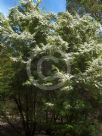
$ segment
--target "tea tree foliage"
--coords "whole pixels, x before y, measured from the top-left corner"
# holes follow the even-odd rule
[[[101,113],[102,93],[102,47],[100,42],[98,44],[97,31],[101,25],[91,17],[87,15],[80,17],[77,15],[73,16],[67,12],[62,12],[57,14],[47,13],[42,11],[31,2],[23,3],[19,6],[12,8],[7,18],[0,14],[0,48],[6,48],[5,53],[6,55],[3,54],[3,57],[0,57],[0,61],[2,65],[0,67],[0,93],[4,91],[5,93],[5,86],[9,91],[9,96],[13,101],[15,105],[14,112],[17,116],[20,116],[20,120],[24,131],[26,136],[33,136],[37,128],[44,129],[48,132],[52,130],[54,132],[53,134],[62,136],[68,133],[68,134],[80,136],[86,135],[91,136],[95,135],[95,124],[98,120],[102,121]],[[54,74],[58,76],[59,80],[47,82],[46,79],[44,80],[38,78],[38,74],[35,70],[35,66],[41,56],[47,56],[45,55],[57,56],[63,60],[56,66],[51,60],[50,64],[53,65],[54,70]],[[30,81],[27,74],[26,66],[28,61],[32,54],[34,54],[34,61],[32,64],[33,74],[38,82],[47,86],[50,84],[54,85],[58,83],[59,81],[63,83],[63,86],[55,90],[45,90],[39,89],[36,85],[34,86]],[[70,59],[70,65],[71,69],[70,73],[66,73],[63,63],[63,61]],[[48,68],[44,67],[43,70],[45,70],[45,74],[51,72]],[[64,53],[66,57],[59,56],[58,51],[60,51]],[[3,71],[7,71],[6,73]],[[52,73],[52,77],[54,76]]]

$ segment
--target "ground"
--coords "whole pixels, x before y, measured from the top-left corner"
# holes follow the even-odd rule
[[[16,134],[15,130],[14,129],[10,127],[11,126],[6,123],[4,123],[0,121],[0,136],[19,136],[19,134]],[[43,134],[36,134],[36,136],[49,136],[43,133],[45,132],[43,132],[41,133]],[[23,136],[23,134],[21,135]]]

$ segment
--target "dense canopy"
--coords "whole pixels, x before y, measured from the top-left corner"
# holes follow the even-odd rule
[[[99,131],[96,128],[102,120],[102,116],[101,114],[102,110],[101,106],[102,102],[102,47],[99,41],[99,30],[100,26],[99,22],[95,21],[91,16],[85,15],[81,17],[77,14],[72,16],[69,12],[63,12],[56,14],[48,13],[44,12],[38,8],[38,5],[34,5],[33,2],[23,3],[19,6],[12,8],[8,16],[9,17],[4,17],[1,13],[0,18],[0,86],[0,98],[5,100],[1,106],[1,111],[0,113],[6,115],[7,121],[11,124],[13,120],[19,121],[22,126],[25,136],[31,136],[35,135],[36,131],[41,130],[39,131],[45,130],[47,134],[55,136],[63,136],[67,135],[74,136],[92,136],[99,135]],[[7,116],[7,112],[11,115],[16,115],[14,116]],[[39,63],[41,67],[39,70]]]

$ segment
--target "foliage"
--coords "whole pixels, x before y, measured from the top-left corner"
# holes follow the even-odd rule
[[[67,134],[79,136],[94,136],[96,131],[95,128],[95,122],[102,119],[101,114],[102,92],[102,46],[98,42],[97,31],[100,26],[93,18],[87,15],[80,17],[77,15],[73,16],[67,12],[63,12],[56,15],[50,13],[46,13],[42,11],[31,2],[23,3],[19,6],[12,8],[7,18],[0,16],[0,45],[4,45],[7,49],[5,54],[10,54],[8,58],[4,56],[0,61],[6,65],[0,69],[0,80],[5,81],[0,84],[0,89],[4,90],[6,89],[2,87],[7,87],[9,91],[9,97],[14,101],[15,107],[14,111],[20,118],[21,123],[26,136],[34,136],[36,129],[41,128],[45,125],[46,132],[50,134],[54,131],[53,135],[60,135],[63,136]],[[35,67],[40,58],[47,55],[53,56],[63,60],[55,66],[51,60],[50,65],[54,65],[50,70],[48,66],[43,68],[46,76],[53,71],[52,78],[55,74],[58,78],[53,81],[54,82],[45,79],[43,80],[38,78],[38,74]],[[32,54],[34,55],[31,68],[33,69],[33,74],[38,82],[47,86],[56,84],[60,81],[64,85],[57,89],[49,91],[50,90],[43,90],[35,85],[35,87],[30,81],[27,74],[26,67],[28,61]],[[71,72],[66,74],[64,62],[70,60]],[[65,55],[62,57],[59,53],[61,51]],[[10,71],[6,74],[3,70]],[[4,59],[7,59],[5,64]],[[55,132],[57,129],[57,134]]]
[[[81,14],[81,15],[86,13],[90,13],[91,15],[92,16],[96,19],[102,23],[102,0],[67,0],[67,8],[69,12],[74,13],[76,11]]]

